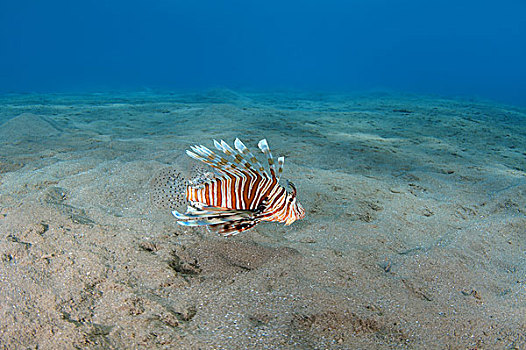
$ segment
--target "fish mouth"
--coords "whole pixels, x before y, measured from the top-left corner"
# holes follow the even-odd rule
[[[297,203],[298,207],[298,219],[302,219],[304,218],[306,214],[305,210],[302,205],[299,202]]]

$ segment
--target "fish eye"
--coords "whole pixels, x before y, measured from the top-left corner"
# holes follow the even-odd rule
[[[287,193],[291,194],[293,198],[296,196],[297,191],[295,186],[291,181],[287,180],[287,185],[291,188],[291,192],[287,191]]]

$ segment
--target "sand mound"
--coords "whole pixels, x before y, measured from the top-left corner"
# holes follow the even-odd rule
[[[7,121],[0,126],[0,138],[5,142],[10,142],[22,140],[47,138],[47,137],[59,134],[61,130],[54,121],[46,117],[28,113],[24,113]]]
[[[196,246],[183,246],[173,251],[169,264],[170,267],[179,273],[190,276],[199,275],[203,275],[210,279],[214,277],[220,279],[234,276],[235,274],[256,270],[268,263],[274,261],[274,262],[299,256],[298,251],[294,249],[285,247],[277,248],[266,247],[250,243],[235,241],[208,240],[199,242]]]
[[[223,88],[212,88],[199,95],[199,100],[200,98],[203,102],[214,103],[233,103],[231,104],[247,103],[252,102],[250,98],[229,89]]]

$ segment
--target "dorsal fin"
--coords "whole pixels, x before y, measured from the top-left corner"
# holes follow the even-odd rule
[[[259,162],[253,163],[252,158],[256,159],[255,158],[239,139],[236,139],[235,145],[238,150],[237,151],[231,148],[226,142],[222,140],[219,142],[214,139],[214,144],[217,149],[222,151],[223,153],[232,157],[234,163],[239,164],[240,168],[244,168],[249,171],[263,176],[268,177],[268,175],[263,168]],[[250,162],[243,156],[245,155],[252,156]],[[256,164],[255,167],[250,164]],[[243,150],[247,150],[244,153]]]
[[[246,176],[248,172],[269,178],[271,177],[279,180],[283,171],[284,157],[277,158],[278,165],[277,172],[274,160],[266,139],[259,141],[258,146],[262,152],[266,155],[269,166],[270,176],[252,152],[237,138],[234,143],[235,150],[222,140],[219,142],[213,139],[215,148],[221,151],[232,158],[231,161],[215,153],[206,147],[201,145],[190,146],[191,150],[185,151],[189,156],[210,166],[217,170],[221,174],[231,176]]]
[[[268,177],[268,175],[265,170],[263,166],[261,164],[253,154],[239,139],[240,138],[236,138],[234,145],[240,154],[248,157],[250,162],[254,165],[253,169],[255,169],[261,173]]]
[[[282,156],[278,158],[278,164],[277,177],[278,183],[283,171],[284,160],[284,157]]]
[[[266,139],[263,139],[259,141],[258,146],[260,149],[267,157],[268,162],[270,171],[272,177],[276,178],[276,173],[275,168],[274,161],[267,142]]]
[[[231,176],[238,175],[242,175],[242,170],[236,165],[224,158],[217,155],[213,152],[204,146],[199,145],[191,146],[191,151],[187,150],[186,153],[191,157],[197,160],[209,165],[215,169],[219,172]]]

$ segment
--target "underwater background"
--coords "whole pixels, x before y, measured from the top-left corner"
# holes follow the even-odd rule
[[[526,3],[522,1],[262,1],[0,1],[0,349],[526,349],[526,34]],[[205,228],[178,225],[171,210],[186,211],[185,186],[211,180],[210,168],[186,155],[191,146],[202,145],[215,150],[213,140],[223,140],[232,147],[238,136],[264,165],[267,161],[256,145],[265,138],[275,158],[285,156],[282,186],[291,179],[307,215],[288,226],[266,221],[237,235],[224,237]]]
[[[391,1],[383,0],[361,1],[275,1],[165,1],[45,1],[24,0],[0,2],[0,92],[64,92],[152,89],[186,90],[221,87],[263,90],[287,89],[323,91],[358,91],[378,89],[446,95],[477,96],[524,105],[526,93],[526,4],[521,0],[489,1]]]

